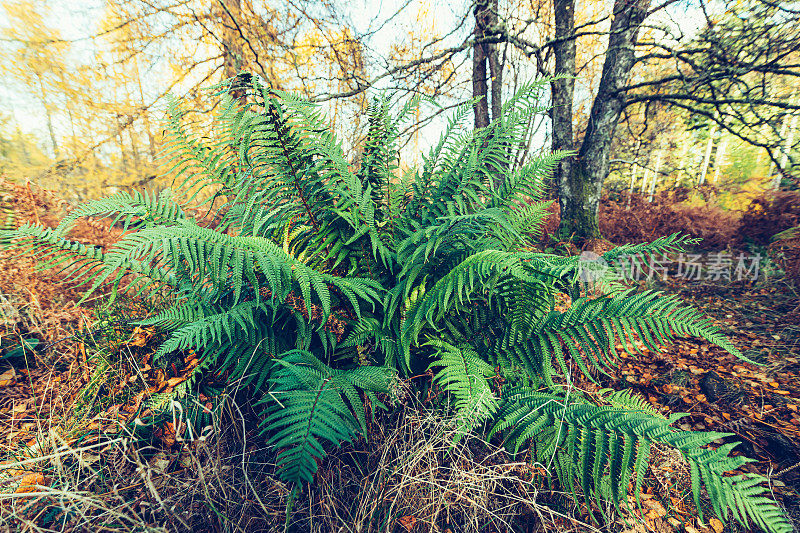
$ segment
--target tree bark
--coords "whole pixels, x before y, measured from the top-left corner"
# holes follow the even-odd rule
[[[246,92],[241,86],[241,82],[238,76],[245,66],[243,39],[239,32],[241,16],[241,0],[219,0],[222,5],[221,17],[222,21],[222,44],[224,49],[223,72],[224,79],[231,79],[230,95],[242,104],[246,104]]]
[[[654,196],[656,186],[658,181],[660,177],[660,171],[663,159],[663,153],[661,149],[657,149],[655,167],[653,173],[652,179],[650,183],[649,190],[648,202],[652,203]]]
[[[499,53],[496,43],[480,42],[490,36],[497,23],[498,0],[477,0],[474,9],[475,25],[474,36],[476,41],[473,47],[473,69],[472,74],[473,98],[478,98],[474,105],[475,128],[483,128],[488,126],[492,120],[497,119],[500,115],[502,107],[502,67],[499,57]],[[490,86],[491,88],[491,117],[489,112],[490,106]],[[487,83],[487,69],[490,78]]]
[[[712,184],[716,186],[721,175],[723,165],[725,161],[726,154],[728,143],[728,136],[723,137],[720,143],[717,148],[717,151],[715,155],[714,167],[714,172]]]
[[[705,182],[706,177],[709,166],[714,143],[714,139],[716,135],[717,131],[717,125],[715,122],[712,126],[707,143],[704,157],[700,173],[698,180],[698,185],[702,186]]]
[[[593,102],[585,135],[577,155],[570,166],[568,175],[559,182],[559,202],[561,210],[560,237],[572,239],[582,243],[600,237],[598,214],[602,185],[609,172],[609,164],[611,144],[624,104],[625,93],[623,88],[626,84],[635,61],[634,46],[641,24],[646,17],[651,0],[615,0],[613,16],[609,33],[609,42],[603,67],[598,93]]]
[[[556,78],[551,83],[552,107],[550,111],[552,124],[552,150],[574,150],[573,113],[574,89],[576,70],[576,40],[570,37],[574,34],[574,18],[575,0],[554,0],[555,32],[556,36],[564,36],[553,47],[555,61],[554,72]],[[557,197],[559,191],[568,187],[568,180],[575,157],[566,157],[560,161],[554,172],[555,192],[551,197]]]

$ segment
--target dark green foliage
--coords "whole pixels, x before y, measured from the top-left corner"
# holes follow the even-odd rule
[[[664,444],[678,449],[691,467],[693,496],[702,519],[700,499],[700,481],[704,483],[717,516],[726,520],[731,516],[746,527],[752,522],[767,531],[792,532],[793,527],[773,501],[764,497],[766,478],[752,474],[723,477],[723,473],[737,468],[752,460],[743,457],[727,455],[738,443],[725,444],[715,450],[706,448],[711,442],[732,434],[712,432],[678,431],[669,426],[685,414],[677,412],[667,419],[657,414],[641,399],[622,394],[612,394],[610,406],[595,405],[561,396],[536,392],[527,387],[505,389],[497,417],[498,421],[489,434],[503,433],[516,452],[526,443],[530,443],[535,460],[554,470],[561,484],[576,493],[580,487],[586,500],[611,500],[618,507],[625,498],[630,482],[638,499],[652,444]]]
[[[366,420],[359,390],[364,393],[372,407],[386,408],[375,396],[376,392],[389,393],[389,375],[381,367],[363,366],[347,370],[333,369],[319,361],[309,352],[293,351],[284,354],[274,375],[270,380],[273,386],[262,402],[266,405],[263,432],[271,434],[270,441],[280,451],[278,455],[278,467],[282,478],[295,483],[312,481],[314,473],[317,469],[317,461],[326,455],[321,441],[326,440],[336,445],[345,442],[351,442],[356,435],[366,435]]]
[[[442,369],[434,376],[434,383],[449,392],[453,398],[452,404],[457,413],[458,430],[454,439],[459,440],[465,432],[470,431],[494,415],[497,408],[497,400],[487,380],[495,376],[495,369],[480,357],[469,344],[457,346],[438,340],[431,340],[429,344],[437,349],[435,356],[439,357],[429,367]]]
[[[781,532],[791,527],[775,503],[763,497],[762,477],[722,476],[747,460],[729,456],[732,445],[708,446],[725,434],[676,431],[665,418],[628,393],[606,394],[606,406],[569,392],[572,363],[590,379],[616,365],[616,345],[638,352],[634,340],[653,352],[679,336],[694,336],[741,355],[711,322],[673,296],[627,290],[607,272],[592,282],[593,297],[581,279],[589,267],[578,258],[539,253],[533,246],[548,204],[540,200],[543,181],[565,152],[521,158],[542,84],[525,85],[506,105],[502,117],[483,130],[469,131],[463,127],[472,110],[468,103],[458,109],[418,170],[398,171],[399,125],[418,102],[409,103],[398,118],[392,118],[387,100],[377,100],[368,108],[369,132],[355,172],[317,108],[290,95],[267,89],[253,76],[245,107],[226,96],[211,136],[201,136],[186,127],[179,102],[172,102],[166,163],[178,184],[178,196],[122,193],[81,207],[55,230],[26,226],[17,231],[15,245],[94,290],[106,283],[145,295],[170,291],[173,304],[138,324],[159,326],[167,335],[155,358],[164,359],[181,350],[197,350],[203,360],[196,373],[214,372],[254,395],[262,412],[262,429],[277,454],[278,474],[296,488],[312,480],[327,447],[367,436],[368,412],[384,406],[375,395],[391,392],[393,375],[433,371],[433,386],[446,392],[455,421],[454,440],[486,427],[519,450],[530,445],[535,460],[553,469],[556,481],[591,501],[624,501],[631,481],[638,494],[652,443],[678,448],[691,466],[695,499],[704,483],[717,515]],[[109,215],[129,232],[107,252],[70,241],[63,236],[75,217]],[[689,240],[674,234],[649,244],[619,247],[602,256],[609,265],[624,255],[680,252]],[[215,224],[204,228],[181,206],[199,201]],[[564,312],[555,305],[564,294],[572,302]]]

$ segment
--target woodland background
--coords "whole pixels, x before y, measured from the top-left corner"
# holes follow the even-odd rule
[[[743,209],[752,196],[790,185],[798,137],[797,93],[798,12],[793,3],[748,0],[735,2],[520,2],[434,3],[406,1],[389,4],[334,2],[255,2],[247,0],[157,2],[4,2],[2,19],[3,87],[0,96],[0,172],[12,179],[28,179],[73,201],[122,188],[168,187],[169,175],[156,178],[167,94],[190,99],[195,121],[207,120],[213,100],[204,88],[245,70],[263,77],[273,86],[325,104],[326,111],[346,146],[357,147],[367,132],[363,115],[370,98],[385,90],[399,100],[417,95],[433,98],[439,106],[423,105],[405,135],[407,164],[417,162],[419,149],[433,143],[445,111],[469,98],[482,98],[475,106],[475,125],[485,126],[508,95],[523,82],[542,76],[562,75],[541,105],[555,107],[531,128],[530,143],[519,153],[568,148],[580,152],[576,159],[565,161],[557,174],[553,193],[581,195],[573,203],[597,204],[602,183],[609,190],[637,190],[647,194],[688,186],[696,203],[708,201],[695,187],[710,184],[720,189],[714,201],[724,209]],[[585,161],[581,177],[569,176],[574,161]],[[435,126],[422,135],[419,128],[430,123]],[[591,229],[568,228],[582,234]]]

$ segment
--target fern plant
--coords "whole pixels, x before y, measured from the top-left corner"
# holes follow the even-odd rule
[[[533,245],[549,204],[541,200],[543,181],[566,152],[523,158],[530,119],[540,111],[541,82],[526,85],[506,103],[501,117],[485,129],[469,130],[470,103],[457,110],[419,168],[401,170],[398,153],[400,128],[418,102],[410,102],[393,118],[388,99],[377,100],[368,108],[369,132],[358,162],[352,165],[317,107],[292,95],[270,89],[251,76],[245,104],[224,94],[212,135],[200,136],[185,124],[181,102],[171,102],[165,168],[177,183],[176,193],[122,193],[81,206],[55,229],[26,225],[14,233],[14,246],[93,291],[105,285],[143,295],[170,292],[173,305],[137,323],[160,326],[169,335],[155,357],[164,361],[180,350],[196,350],[204,361],[194,372],[216,372],[255,396],[262,411],[263,431],[276,450],[279,476],[293,484],[292,499],[313,476],[326,449],[368,434],[365,412],[385,407],[375,394],[391,392],[393,376],[431,371],[434,385],[446,392],[455,415],[454,440],[478,430],[505,440],[513,450],[532,449],[532,458],[553,470],[553,480],[593,503],[608,499],[618,506],[630,489],[637,497],[653,443],[676,447],[691,465],[693,494],[697,501],[704,485],[717,516],[781,533],[792,529],[779,507],[763,495],[763,477],[722,475],[747,461],[729,454],[734,445],[709,446],[725,433],[678,431],[671,426],[680,415],[665,418],[628,394],[612,394],[600,403],[571,391],[573,367],[593,380],[616,365],[618,344],[634,355],[641,345],[653,352],[679,336],[694,336],[742,356],[711,322],[673,296],[620,289],[616,282],[604,296],[586,296],[580,259],[538,252]],[[69,225],[81,216],[107,216],[127,229],[123,239],[106,251],[69,240]],[[603,255],[609,263],[626,254],[659,254],[683,250],[690,240],[675,234],[649,244],[619,247]],[[214,222],[204,227],[185,207],[197,202]],[[571,302],[566,311],[555,308],[561,294]]]

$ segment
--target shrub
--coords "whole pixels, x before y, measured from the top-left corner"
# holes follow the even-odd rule
[[[615,193],[613,198],[607,194],[603,198],[600,209],[600,228],[605,238],[617,243],[634,243],[649,242],[661,236],[679,232],[701,240],[701,245],[706,248],[719,249],[726,247],[735,236],[738,226],[738,216],[735,212],[726,211],[712,203],[693,205],[687,202],[685,191],[663,191],[656,194],[651,202],[644,196],[637,194]]]
[[[358,170],[352,171],[340,146],[315,107],[290,95],[265,88],[253,77],[244,106],[226,96],[210,140],[186,130],[179,103],[172,103],[167,158],[185,196],[122,193],[78,208],[55,229],[28,225],[15,232],[15,245],[92,290],[105,284],[146,294],[171,292],[173,306],[137,323],[160,326],[169,336],[153,357],[162,363],[181,350],[197,350],[204,358],[194,374],[223,373],[252,394],[262,412],[262,429],[277,453],[278,476],[294,486],[287,508],[304,483],[312,482],[327,448],[365,436],[369,417],[394,387],[395,376],[430,371],[455,413],[454,442],[477,430],[500,438],[516,452],[531,449],[531,459],[550,466],[560,485],[591,502],[625,502],[630,483],[638,495],[652,445],[669,445],[679,450],[691,465],[695,502],[704,484],[718,517],[787,532],[792,527],[774,502],[763,496],[765,479],[754,474],[723,476],[749,460],[728,454],[736,443],[707,448],[726,433],[677,431],[670,425],[683,415],[662,418],[625,393],[599,405],[570,387],[571,363],[590,379],[615,364],[618,342],[631,352],[634,339],[653,351],[677,336],[696,336],[739,356],[739,352],[709,321],[674,297],[651,292],[616,291],[601,297],[581,297],[580,259],[529,251],[549,205],[539,200],[543,179],[565,153],[547,154],[516,167],[508,153],[524,139],[543,84],[528,84],[506,103],[502,117],[484,130],[470,131],[463,126],[472,113],[468,103],[458,110],[420,168],[398,175],[398,127],[413,108],[409,104],[393,119],[386,100],[376,100],[369,109],[370,127]],[[114,215],[127,229],[125,236],[107,251],[70,241],[63,235],[78,217]],[[622,254],[682,251],[686,238],[674,235],[646,244],[620,246],[603,254],[609,264]],[[188,199],[204,197],[217,216],[215,229],[199,226],[183,207]],[[563,312],[556,309],[556,297],[569,294],[572,304]],[[194,379],[175,393],[186,396],[198,393]]]
[[[795,226],[776,235],[773,242],[770,246],[770,250],[776,258],[778,263],[785,272],[790,280],[795,283],[800,283],[800,226]]]
[[[737,231],[737,244],[746,244],[751,243],[763,246],[768,245],[774,236],[800,224],[800,194],[796,191],[779,191],[766,194],[753,200],[743,214],[741,218],[741,222]]]

